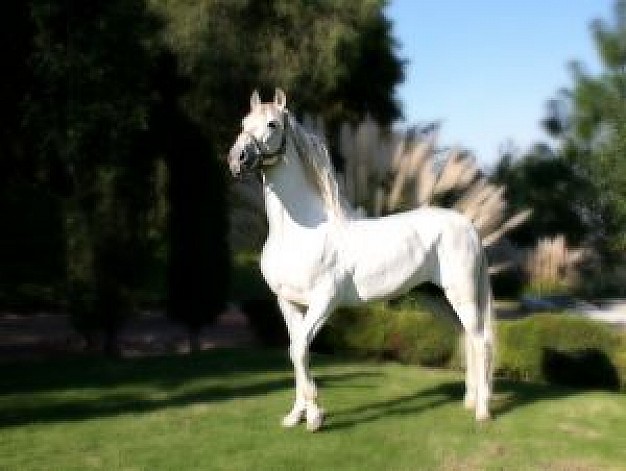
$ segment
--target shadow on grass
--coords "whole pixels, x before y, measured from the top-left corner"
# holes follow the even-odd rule
[[[465,390],[464,381],[451,381],[415,393],[377,402],[362,403],[351,408],[328,414],[328,421],[323,430],[328,431],[345,429],[364,423],[377,421],[386,418],[396,416],[405,416],[425,413],[432,409],[452,403],[458,404],[460,414],[463,413],[463,401]],[[491,405],[492,417],[495,419],[527,405],[547,400],[553,400],[566,397],[583,392],[582,390],[556,386],[505,380],[499,380],[495,386],[495,395]]]
[[[278,391],[293,392],[293,373],[286,352],[282,350],[224,349],[187,356],[168,356],[118,361],[82,357],[0,365],[0,428],[35,422],[58,422],[154,411],[163,408],[184,406],[199,403],[211,403],[238,398],[262,396]],[[448,381],[431,388],[385,400],[355,403],[353,407],[330,413],[325,431],[339,430],[389,417],[419,414],[450,403],[457,403],[461,414],[465,386],[462,381]],[[496,383],[492,411],[496,419],[528,404],[571,396],[584,390],[548,385],[501,380]],[[384,374],[367,370],[338,373],[327,370],[317,376],[321,389],[342,387],[345,383],[351,387],[375,387],[367,385],[355,386],[353,379]],[[315,360],[316,366],[344,364],[341,359],[318,355]]]
[[[72,358],[23,364],[0,365],[0,428],[36,422],[41,423],[81,420],[130,413],[150,412],[164,408],[185,406],[198,403],[211,403],[238,398],[268,395],[276,391],[289,391],[293,389],[293,376],[284,351],[268,350],[224,349],[188,356],[168,356],[118,361],[111,361],[98,358]],[[326,374],[325,380],[341,383],[356,377],[368,376],[376,373],[357,371],[348,373]],[[334,360],[327,358],[316,359],[318,364],[333,364]]]
[[[328,424],[324,426],[324,431],[329,431],[345,429],[364,423],[377,421],[388,417],[413,415],[423,413],[431,409],[462,399],[464,392],[464,384],[460,382],[449,382],[430,389],[419,391],[413,394],[403,395],[392,399],[361,404],[352,408],[328,414]]]
[[[257,349],[217,349],[190,355],[168,355],[129,359],[112,360],[98,356],[78,355],[58,358],[0,364],[0,394],[26,392],[30,393],[60,390],[78,389],[107,388],[119,386],[141,385],[173,388],[187,383],[194,378],[226,377],[248,373],[278,371],[287,370],[290,366],[285,352],[276,350],[263,350],[261,355]]]

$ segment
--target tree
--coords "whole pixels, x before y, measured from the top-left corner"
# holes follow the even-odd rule
[[[561,93],[561,106],[554,106],[546,122],[551,130],[562,140],[562,151],[577,173],[592,183],[595,193],[596,201],[589,211],[600,217],[602,232],[598,235],[606,240],[606,248],[613,253],[624,253],[626,249],[626,160],[624,156],[626,152],[626,1],[618,0],[615,4],[615,22],[611,24],[601,20],[594,21],[591,26],[593,37],[604,69],[597,77],[587,73],[581,63],[575,62],[570,66],[574,83],[572,88]]]
[[[532,207],[533,214],[527,221],[510,232],[507,237],[518,246],[528,247],[534,245],[538,238],[554,237],[561,234],[565,235],[569,243],[576,245],[592,242],[592,237],[598,222],[589,207],[595,193],[589,181],[578,173],[568,160],[555,153],[547,146],[537,144],[526,154],[517,159],[511,154],[506,153],[501,156],[491,176],[491,181],[506,188],[506,194],[509,210],[517,211]]]
[[[8,73],[4,74],[4,78],[0,83],[0,140],[0,184],[4,187],[12,178],[31,169],[33,164],[27,160],[32,155],[28,147],[29,141],[26,137],[21,121],[23,102],[32,82],[32,74],[28,66],[28,58],[31,52],[31,40],[33,29],[33,25],[30,19],[30,11],[27,2],[9,2],[4,8],[0,20],[0,39],[4,45],[3,66]]]
[[[389,124],[400,115],[400,108],[394,97],[394,86],[403,79],[403,62],[396,57],[390,23],[383,15],[385,0],[370,0],[358,2],[347,0],[312,2],[305,0],[203,0],[195,2],[167,2],[163,0],[151,0],[151,5],[168,21],[167,40],[180,59],[182,72],[190,77],[192,86],[184,100],[186,109],[205,131],[211,133],[217,149],[225,152],[241,117],[248,111],[248,99],[252,90],[258,88],[264,94],[272,93],[278,85],[294,98],[291,111],[322,116],[333,134],[337,132],[339,124],[347,120],[354,122],[361,120],[367,112],[377,118],[381,124]]]
[[[2,230],[0,234],[0,302],[10,305],[11,309],[41,307],[58,307],[55,297],[58,293],[64,269],[63,257],[62,220],[59,201],[48,188],[43,166],[33,151],[35,141],[23,124],[24,101],[32,87],[33,75],[29,65],[34,25],[30,15],[30,5],[26,2],[12,1],[3,6],[0,18],[0,39],[3,45],[3,79],[0,83],[0,212],[2,219]]]
[[[145,216],[151,203],[154,155],[150,153],[148,119],[154,100],[153,67],[158,49],[157,33],[160,23],[146,11],[143,1],[100,0],[88,2],[52,2],[48,0],[34,0],[30,6],[34,24],[33,51],[30,61],[35,81],[25,104],[27,126],[38,141],[35,152],[46,164],[50,173],[57,169],[64,174],[68,183],[64,191],[69,308],[76,327],[91,341],[100,330],[105,333],[105,349],[112,354],[117,354],[117,333],[133,309],[146,255]]]
[[[189,81],[179,75],[176,57],[166,52],[159,61],[159,89],[162,99],[154,112],[152,125],[159,136],[158,146],[163,152],[168,171],[169,218],[168,225],[167,312],[170,317],[184,324],[188,330],[191,350],[196,351],[200,349],[199,332],[204,325],[213,321],[224,308],[229,291],[230,273],[230,263],[227,239],[228,228],[225,169],[214,156],[212,141],[188,115],[179,104],[179,99],[189,86]]]

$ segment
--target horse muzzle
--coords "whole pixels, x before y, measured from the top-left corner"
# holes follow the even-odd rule
[[[256,169],[261,161],[262,156],[256,146],[246,145],[240,146],[236,145],[231,150],[228,157],[228,162],[231,173],[234,177],[239,177],[242,173]]]

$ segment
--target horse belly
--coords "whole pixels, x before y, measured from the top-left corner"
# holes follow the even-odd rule
[[[354,262],[353,281],[357,301],[365,301],[391,298],[406,292],[418,284],[430,279],[427,267],[427,253],[419,236],[412,231],[408,231],[403,234],[393,233],[381,233],[379,238],[368,232],[366,237],[354,237],[351,250]]]

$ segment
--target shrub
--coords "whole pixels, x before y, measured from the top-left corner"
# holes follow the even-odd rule
[[[448,365],[454,354],[457,344],[457,333],[453,324],[441,319],[430,313],[411,310],[401,310],[394,314],[396,318],[392,324],[392,330],[386,345],[386,351],[390,353],[390,357],[406,363],[417,364],[424,366],[444,366]]]
[[[382,358],[385,354],[386,341],[390,334],[390,312],[383,303],[375,303],[375,304],[343,308],[338,309],[330,318],[320,334],[319,342],[324,350],[337,353],[346,353],[359,357]]]
[[[626,343],[623,335],[606,325],[574,315],[556,313],[536,315],[524,319],[499,323],[498,330],[497,370],[498,376],[514,379],[551,382],[572,386],[584,386],[614,389],[625,384],[626,365],[622,357]]]
[[[583,249],[574,249],[568,246],[564,236],[559,235],[552,238],[544,238],[539,240],[534,248],[528,252],[524,266],[529,280],[526,287],[527,293],[542,296],[553,294],[558,294],[570,292],[578,285],[580,276],[579,271],[581,262],[590,255],[588,251]]]
[[[446,366],[454,356],[458,334],[454,324],[444,319],[449,313],[439,317],[432,312],[440,314],[445,311],[445,306],[436,300],[427,296],[419,296],[415,298],[407,298],[401,303],[374,303],[357,307],[339,309],[329,320],[327,327],[322,331],[320,343],[325,350],[350,354],[362,357],[396,360],[401,362],[426,366]]]

